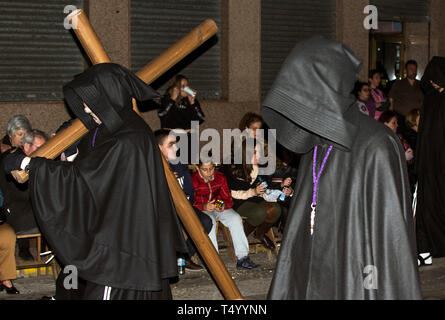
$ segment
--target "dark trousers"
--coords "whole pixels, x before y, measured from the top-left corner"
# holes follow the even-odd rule
[[[211,230],[213,225],[211,218],[207,215],[202,212],[198,209],[194,207],[193,207],[195,211],[197,216],[201,223],[204,229],[204,230],[208,235]],[[196,247],[193,242],[193,241],[189,235],[186,241],[186,243],[188,250],[189,257],[193,256],[196,252],[197,251]]]

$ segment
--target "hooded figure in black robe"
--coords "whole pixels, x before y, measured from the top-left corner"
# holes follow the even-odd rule
[[[72,111],[90,131],[79,143],[79,154],[74,162],[58,162],[42,158],[33,158],[29,165],[31,199],[40,228],[59,260],[65,265],[76,266],[79,278],[86,280],[87,284],[82,299],[169,299],[171,295],[168,279],[177,276],[176,252],[187,252],[165,176],[159,148],[150,127],[132,109],[131,97],[141,101],[159,96],[156,92],[122,66],[110,63],[95,65],[77,77],[63,88],[65,98]],[[100,121],[100,126],[85,110],[84,102]]]
[[[431,81],[441,88],[445,88],[445,57],[433,57],[427,67],[421,80],[421,86],[425,95],[423,108],[421,112],[415,160],[416,171],[418,178],[417,205],[415,217],[418,249],[418,254],[429,253],[434,257],[445,257],[445,150],[445,93],[438,90],[432,85]],[[422,258],[427,258],[427,254]]]
[[[347,47],[340,43],[320,37],[315,37],[296,45],[285,61],[262,105],[262,116],[271,129],[276,129],[277,141],[291,151],[302,154],[297,178],[275,272],[268,297],[274,299],[420,299],[421,295],[416,259],[415,238],[405,157],[399,138],[386,127],[365,115],[352,106],[354,99],[350,93],[357,78],[361,63]],[[315,146],[318,146],[315,171],[318,173],[329,146],[333,146],[320,177],[316,194],[316,212],[313,236],[311,233],[311,205],[313,197],[313,163]]]

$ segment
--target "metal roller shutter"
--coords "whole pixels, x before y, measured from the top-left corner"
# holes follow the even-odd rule
[[[261,38],[262,44],[261,55],[262,93],[263,97],[271,86],[282,63],[296,43],[314,35],[322,35],[331,39],[335,39],[335,0],[262,0],[261,27]]]
[[[379,20],[388,21],[415,22],[429,22],[429,11],[430,1],[428,0],[370,0],[370,4],[377,6],[378,12]]]
[[[66,15],[63,11],[67,4],[82,8],[82,1],[78,0],[24,0],[6,1],[0,0],[0,101],[36,101],[59,100],[63,98],[62,86],[72,79],[74,75],[83,71],[83,58],[80,50],[73,35],[73,31],[64,28],[64,19]]]
[[[206,19],[213,19],[220,29],[220,0],[155,0],[151,1],[139,0],[131,0],[131,69],[136,72],[150,61],[158,56]],[[210,39],[151,85],[163,94],[173,76],[180,72],[189,78],[192,86],[197,90],[200,98],[213,99],[220,99],[220,58],[219,33]]]

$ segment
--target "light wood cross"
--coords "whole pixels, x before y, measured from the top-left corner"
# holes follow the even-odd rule
[[[163,160],[164,170],[170,191],[178,214],[185,228],[191,237],[218,285],[225,298],[232,300],[239,300],[243,299],[240,292],[226,268],[222,260],[202,226],[193,209],[165,159],[161,156]],[[151,83],[216,33],[218,28],[213,20],[206,20],[135,74],[147,84]],[[74,11],[67,17],[72,24],[77,26],[74,30],[88,56],[93,64],[112,62],[83,11],[79,9]],[[32,154],[31,157],[42,157],[53,159],[88,132],[88,130],[79,119],[75,119],[71,126],[61,131]],[[27,174],[22,170],[14,174],[17,180],[24,183],[28,178]],[[133,99],[133,109],[139,114],[135,99]]]

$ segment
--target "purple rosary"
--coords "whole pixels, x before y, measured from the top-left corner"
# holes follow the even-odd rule
[[[316,145],[314,149],[313,164],[313,194],[311,206],[312,211],[311,212],[311,220],[310,218],[311,226],[311,235],[313,234],[315,221],[316,207],[316,201],[318,184],[320,177],[325,165],[330,153],[333,148],[333,146],[329,146],[329,147],[323,160],[320,168],[318,174],[316,174],[317,154],[318,147]]]
[[[96,137],[98,130],[98,126],[95,130],[95,131],[92,141],[92,146],[94,149]]]

